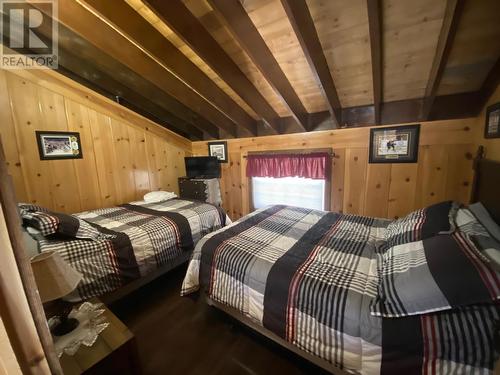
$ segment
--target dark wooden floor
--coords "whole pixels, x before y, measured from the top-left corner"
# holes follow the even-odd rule
[[[213,307],[207,306],[201,298],[179,297],[179,291],[185,270],[184,266],[159,278],[153,282],[110,306],[113,312],[126,324],[136,337],[140,359],[144,374],[250,374],[254,375],[261,374],[324,374],[325,372],[266,338],[254,332]]]

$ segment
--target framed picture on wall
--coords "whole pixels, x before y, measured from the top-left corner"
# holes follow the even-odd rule
[[[37,142],[39,151],[40,159],[45,160],[72,159],[78,159],[83,157],[79,133],[75,132],[42,131],[36,131]]]
[[[485,132],[484,135],[485,138],[500,138],[500,102],[494,104],[487,107],[486,114]]]
[[[214,142],[208,142],[208,152],[209,156],[212,156],[217,157],[220,163],[227,163],[228,161],[227,148],[227,142],[225,141],[218,141]]]
[[[420,129],[420,124],[396,127],[372,128],[370,131],[370,148],[369,163],[415,163],[418,159],[419,133]]]

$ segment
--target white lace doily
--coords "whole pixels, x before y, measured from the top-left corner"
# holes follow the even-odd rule
[[[54,344],[57,355],[61,357],[63,353],[71,356],[74,355],[82,344],[89,347],[93,345],[102,331],[109,326],[109,324],[102,315],[105,310],[100,308],[104,305],[100,304],[94,304],[87,302],[82,303],[78,309],[74,309],[69,313],[69,318],[76,318],[79,322],[79,326],[66,335],[60,336],[53,336]],[[52,327],[59,322],[59,317],[54,317],[48,320],[49,327]]]

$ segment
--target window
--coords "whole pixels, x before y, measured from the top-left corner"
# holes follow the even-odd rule
[[[246,176],[251,179],[251,200],[254,209],[276,204],[281,204],[321,210],[328,209],[331,173],[331,151],[316,150],[306,152],[256,153],[247,155]]]
[[[325,210],[325,189],[326,185],[325,180],[295,177],[285,177],[281,178],[265,177],[252,177],[252,195],[253,205],[255,209],[275,204],[282,204],[320,210]]]

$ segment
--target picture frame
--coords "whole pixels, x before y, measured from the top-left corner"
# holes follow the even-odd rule
[[[500,102],[487,106],[486,113],[485,123],[484,136],[486,138],[500,138]]]
[[[208,142],[208,155],[217,157],[219,161],[219,163],[227,163],[228,161],[227,146],[227,142],[225,141],[216,141],[214,142]]]
[[[43,131],[36,131],[36,136],[39,154],[41,160],[82,159],[83,157],[79,132]]]
[[[370,129],[369,163],[416,163],[418,159],[420,124],[395,127],[378,127]]]

